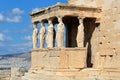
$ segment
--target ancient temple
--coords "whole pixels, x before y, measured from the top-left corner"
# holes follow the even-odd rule
[[[113,0],[113,3],[111,2],[112,0],[109,1],[112,3],[106,4],[108,3],[103,0],[100,1],[96,0],[69,0],[69,4],[60,4],[60,3],[53,6],[42,9],[35,12],[32,12],[30,15],[32,19],[33,27],[33,34],[32,36],[33,40],[32,59],[31,68],[28,73],[27,72],[23,78],[23,80],[119,80],[120,78],[120,46],[120,31],[118,26],[120,17],[120,14],[119,5],[120,1],[117,1]],[[37,24],[41,24],[40,31],[38,28]],[[44,25],[48,23],[48,26]],[[36,46],[39,44],[40,46],[41,47]],[[38,43],[39,40],[40,44]],[[117,28],[119,29],[114,29]]]

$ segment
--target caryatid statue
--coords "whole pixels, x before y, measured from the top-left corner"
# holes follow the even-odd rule
[[[40,33],[40,48],[44,48],[45,35],[46,31],[45,26],[43,22],[41,22],[41,26]]]
[[[77,46],[80,47],[84,47],[84,30],[83,19],[85,18],[82,18],[78,17],[79,23],[77,36]]]
[[[48,19],[49,27],[48,28],[48,32],[46,38],[47,47],[49,48],[53,48],[53,36],[54,34],[53,29],[54,27],[51,19]]]
[[[59,23],[57,27],[57,32],[56,36],[57,46],[58,47],[60,48],[64,46],[63,42],[64,40],[64,24],[62,20],[62,17],[60,16],[56,17],[58,18],[58,21]]]
[[[38,31],[37,24],[34,23],[33,25],[33,29],[34,28],[32,37],[33,43],[33,48],[37,48],[38,40]]]

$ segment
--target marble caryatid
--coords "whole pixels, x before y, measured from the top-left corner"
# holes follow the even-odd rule
[[[83,47],[84,45],[84,30],[83,19],[85,18],[82,18],[78,17],[79,23],[77,36],[77,46],[79,47]]]
[[[41,22],[41,26],[40,33],[40,48],[44,48],[45,35],[46,31],[44,23],[45,22]]]
[[[53,29],[54,27],[51,19],[48,19],[49,27],[48,28],[48,32],[46,38],[47,47],[49,48],[53,48],[53,36],[54,34]]]
[[[33,29],[34,28],[32,37],[33,43],[33,48],[37,48],[38,40],[38,31],[37,24],[34,23],[33,25]]]
[[[56,40],[57,42],[57,47],[61,48],[61,47],[65,46],[63,45],[64,37],[64,24],[62,20],[62,17],[61,16],[57,16],[59,24],[58,23],[57,30]]]

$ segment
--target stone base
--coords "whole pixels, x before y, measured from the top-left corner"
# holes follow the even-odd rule
[[[86,48],[51,48],[47,49],[33,49],[32,52],[32,60],[31,64],[32,62],[31,66],[32,64],[31,68],[34,69],[74,69],[85,68],[86,66],[86,59],[87,55]]]
[[[88,69],[84,69],[78,70],[79,69],[69,70],[64,69],[54,70],[31,70],[22,77],[22,80],[120,80],[120,69],[110,69],[102,70],[98,69],[86,68]]]

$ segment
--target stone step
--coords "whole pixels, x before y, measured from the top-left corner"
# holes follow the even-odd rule
[[[59,71],[45,70],[41,70],[34,72],[30,73],[26,73],[24,77],[25,78],[27,78],[22,80],[26,80],[111,80],[109,79],[114,80],[119,80],[120,78],[119,74],[120,76],[120,71],[118,70],[119,71],[115,70],[107,70],[93,69],[84,69],[80,71],[73,70],[67,71],[63,71],[63,70],[61,71],[57,70]]]

